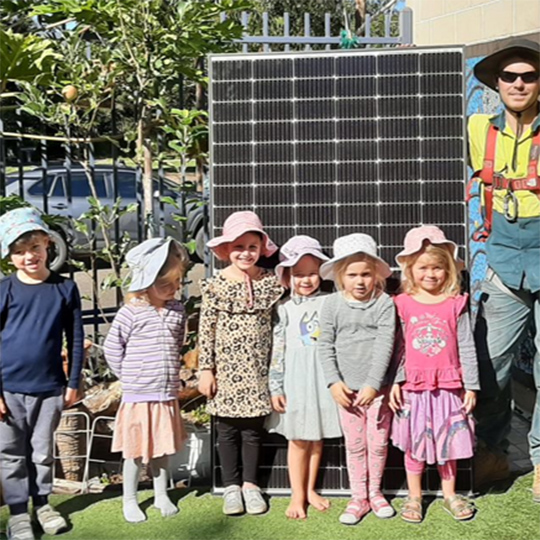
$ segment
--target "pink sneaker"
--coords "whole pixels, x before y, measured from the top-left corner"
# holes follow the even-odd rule
[[[380,491],[376,493],[370,494],[369,502],[371,509],[378,518],[385,519],[395,516],[395,511],[390,504],[382,494]]]
[[[350,525],[354,525],[358,523],[364,516],[370,512],[370,505],[367,499],[351,499],[348,504],[347,507],[338,520],[343,524]]]

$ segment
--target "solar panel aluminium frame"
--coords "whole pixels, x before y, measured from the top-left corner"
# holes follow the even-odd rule
[[[461,211],[462,221],[458,224],[464,228],[459,242],[460,251],[463,258],[468,256],[468,231],[467,210],[465,202],[465,193],[467,174],[466,116],[465,67],[464,46],[452,46],[450,47],[421,47],[397,49],[367,49],[347,51],[318,51],[257,53],[229,54],[209,55],[208,69],[211,82],[209,86],[209,103],[210,181],[209,231],[212,238],[221,224],[216,223],[215,210],[217,203],[214,191],[214,132],[215,128],[214,115],[214,101],[213,78],[214,67],[216,62],[232,62],[249,60],[254,62],[259,61],[263,62],[270,59],[287,59],[308,58],[377,55],[404,55],[411,54],[416,55],[453,52],[461,54],[461,71],[462,75],[460,92],[461,100],[461,155],[462,165],[461,169],[462,187],[462,207]],[[466,486],[461,492],[470,492],[472,487],[472,470],[469,463],[461,464]],[[426,490],[427,494],[439,495],[441,491],[433,488],[433,474],[437,474],[435,467],[427,467],[426,476],[430,476],[430,480]],[[212,474],[214,493],[221,493],[224,488],[217,486],[216,469],[213,454],[212,459]],[[349,494],[349,489],[323,489],[322,492],[328,495],[345,495]],[[285,487],[280,488],[266,488],[267,493],[278,495],[289,494],[289,489]],[[407,492],[401,487],[400,489],[385,490],[386,493],[402,495]],[[216,270],[213,258],[206,272],[210,274]],[[256,208],[242,205],[241,209],[252,209],[256,212]],[[212,448],[215,452],[215,440]],[[342,463],[342,469],[347,467]],[[294,235],[292,230],[289,236]],[[327,251],[329,246],[324,246]]]

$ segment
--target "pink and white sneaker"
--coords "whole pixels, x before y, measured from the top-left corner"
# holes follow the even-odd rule
[[[373,512],[378,518],[385,519],[395,516],[395,511],[390,504],[382,494],[381,492],[375,492],[369,494],[369,504]]]

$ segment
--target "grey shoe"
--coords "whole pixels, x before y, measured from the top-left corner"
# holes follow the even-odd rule
[[[234,515],[244,513],[244,507],[242,499],[242,491],[239,485],[232,485],[225,488],[223,495],[223,513],[227,515]]]
[[[31,524],[30,515],[27,513],[11,516],[8,521],[7,530],[7,534],[8,540],[35,540]]]
[[[48,504],[41,507],[36,510],[36,518],[45,533],[51,535],[55,535],[68,529],[67,523],[60,513]]]
[[[244,488],[242,491],[246,507],[246,512],[249,514],[260,514],[266,512],[268,508],[267,504],[262,495],[260,488],[256,487],[252,488]]]

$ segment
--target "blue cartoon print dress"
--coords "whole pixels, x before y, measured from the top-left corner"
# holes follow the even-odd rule
[[[270,391],[272,396],[286,395],[286,410],[285,414],[272,413],[267,422],[267,428],[283,435],[289,440],[319,441],[325,438],[333,438],[342,436],[337,407],[326,384],[320,363],[317,358],[317,340],[319,336],[319,317],[325,296],[322,292],[308,297],[296,297],[288,299],[278,305],[277,318],[274,329],[272,358],[270,369]]]

